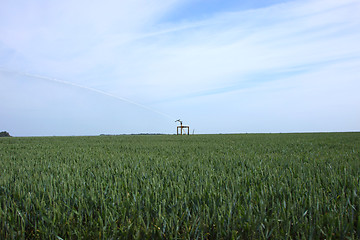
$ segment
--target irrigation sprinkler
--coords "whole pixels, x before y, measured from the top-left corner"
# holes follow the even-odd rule
[[[189,135],[189,126],[183,126],[183,122],[179,119],[174,122],[179,122],[180,124],[180,126],[177,126],[177,135],[184,135]],[[186,134],[186,130],[187,128],[187,132]],[[179,134],[179,130],[180,130],[180,134]]]

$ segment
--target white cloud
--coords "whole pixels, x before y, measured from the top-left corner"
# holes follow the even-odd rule
[[[263,73],[265,79],[267,71],[286,71],[290,69],[319,64],[341,59],[360,56],[360,48],[357,42],[360,36],[356,29],[359,25],[359,21],[353,21],[353,17],[342,13],[350,9],[358,8],[359,4],[355,2],[346,8],[341,4],[337,3],[337,8],[324,2],[319,6],[313,7],[313,1],[305,3],[291,3],[269,8],[245,12],[224,14],[214,19],[210,19],[208,24],[202,23],[203,27],[190,28],[184,31],[175,32],[158,36],[159,45],[155,39],[151,44],[139,46],[138,52],[142,52],[144,65],[140,69],[141,76],[138,81],[142,84],[150,83],[154,85],[153,92],[158,88],[166,91],[156,94],[157,97],[186,94],[207,88],[215,88],[245,80],[249,74],[258,73]],[[302,10],[311,15],[298,11],[299,6]],[[342,18],[337,17],[339,12]],[[328,16],[335,15],[334,19]]]
[[[301,126],[294,116],[289,123],[278,120],[290,115],[297,116],[319,113],[317,121],[309,118],[317,127],[336,111],[352,121],[350,128],[357,126],[354,119],[359,120],[359,112],[350,109],[360,101],[353,89],[359,89],[359,84],[355,76],[359,76],[360,43],[360,3],[355,0],[318,0],[292,1],[263,8],[236,12],[222,12],[198,21],[182,20],[178,22],[162,22],[162,16],[175,9],[181,1],[137,1],[99,1],[25,2],[21,4],[14,2],[2,2],[0,6],[0,67],[8,69],[53,77],[103,91],[147,105],[152,105],[164,112],[177,115],[179,111],[200,124],[204,115],[215,120],[218,112],[226,116],[224,122],[229,121],[221,131],[238,131],[236,121],[245,121],[243,115],[250,116],[246,124],[251,131],[265,131],[269,129],[273,131],[317,129],[313,127]],[[254,119],[264,119],[273,111],[277,112],[266,122]],[[43,99],[51,99],[51,95],[44,95]],[[202,131],[211,131],[209,126]],[[16,94],[22,95],[20,88]],[[347,129],[343,125],[338,129]],[[337,127],[328,126],[331,130]],[[284,98],[289,104],[283,103]]]

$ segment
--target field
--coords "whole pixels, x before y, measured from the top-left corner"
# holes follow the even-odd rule
[[[174,136],[176,135],[142,136],[47,137],[27,138],[0,138],[0,239],[181,239],[360,239],[360,133],[314,133],[309,134],[259,134]]]

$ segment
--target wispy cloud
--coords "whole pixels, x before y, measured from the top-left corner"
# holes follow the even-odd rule
[[[277,4],[248,8],[213,12],[205,17],[174,18],[164,17],[191,3],[180,1],[136,1],[107,1],[103,2],[71,1],[51,2],[43,1],[18,4],[9,0],[0,4],[0,68],[52,77],[128,99],[157,108],[176,116],[175,108],[192,118],[197,115],[192,107],[200,103],[203,109],[214,108],[208,112],[221,111],[225,115],[231,115],[240,121],[244,113],[229,110],[242,101],[252,101],[253,108],[246,108],[248,115],[258,112],[266,112],[269,107],[265,95],[276,92],[273,104],[289,96],[289,92],[300,97],[315,84],[320,95],[305,95],[315,104],[327,99],[329,109],[333,98],[327,94],[343,87],[344,100],[352,96],[352,101],[339,100],[342,104],[349,103],[347,117],[359,120],[359,112],[351,113],[350,109],[360,102],[350,89],[359,88],[357,65],[360,59],[360,15],[360,3],[356,0],[333,0],[273,1]],[[308,105],[299,100],[292,104],[305,113]],[[283,115],[294,110],[290,106],[279,110]],[[280,125],[276,123],[272,129],[281,129]]]

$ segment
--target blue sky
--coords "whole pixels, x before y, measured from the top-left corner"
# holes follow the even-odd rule
[[[210,1],[192,0],[146,1],[142,0],[104,1],[5,1],[0,4],[0,131],[6,131],[15,136],[45,136],[144,133],[176,133],[176,119],[180,118],[196,133],[294,132],[333,131],[360,131],[360,125],[360,43],[360,2],[356,0],[326,0]]]

